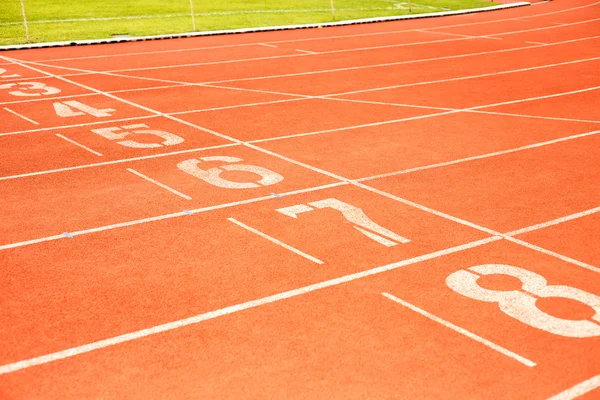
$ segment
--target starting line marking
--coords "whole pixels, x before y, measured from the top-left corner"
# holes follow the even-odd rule
[[[12,110],[7,107],[4,107],[4,111],[5,110],[10,113],[11,113],[16,116],[25,120],[36,125],[39,125],[39,123],[27,117]]]
[[[56,136],[79,147],[84,149],[98,156],[103,156],[102,154],[96,151],[77,142],[60,134],[56,134]]]
[[[432,314],[409,303],[388,293],[383,292],[382,295],[387,298],[416,312],[436,322],[470,338],[490,348],[516,360],[529,367],[533,367],[537,365],[536,363],[511,351],[473,333],[455,325]]]
[[[133,169],[129,168],[127,168],[127,172],[128,171],[147,181],[152,183],[160,187],[169,191],[170,192],[187,200],[192,200],[192,197],[191,197],[180,192],[172,188],[153,179]]]
[[[245,229],[266,239],[297,254],[315,263],[320,264],[324,264],[324,262],[295,248],[280,241],[270,236],[247,225],[233,218],[228,218],[229,221]]]

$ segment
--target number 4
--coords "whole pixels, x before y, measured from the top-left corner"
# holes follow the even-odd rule
[[[2,75],[4,76],[0,76],[0,78],[4,79],[17,78],[22,76],[20,74],[4,75],[7,71],[6,69],[2,68],[0,68],[0,75]]]
[[[62,103],[58,102],[53,103],[53,106],[57,115],[64,118],[71,117],[79,116],[87,114],[100,118],[104,117],[108,117],[112,116],[109,112],[115,112],[115,110],[110,108],[104,109],[97,109],[86,105],[77,101],[66,101]]]

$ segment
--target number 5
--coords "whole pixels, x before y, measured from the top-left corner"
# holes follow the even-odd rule
[[[116,127],[94,129],[91,131],[110,140],[119,140],[116,143],[126,147],[135,148],[158,148],[164,146],[172,146],[184,142],[184,139],[171,133],[157,130],[147,129],[143,128],[150,128],[144,124],[134,124],[136,125],[124,126],[122,128]],[[155,143],[142,143],[131,140],[121,140],[119,139],[123,139],[132,134],[141,134],[154,135],[165,140],[161,144]],[[122,131],[122,129],[132,130],[134,131]]]
[[[600,336],[600,297],[576,288],[568,286],[548,285],[544,277],[531,271],[509,265],[497,264],[488,264],[473,267],[455,272],[447,277],[446,284],[454,291],[472,299],[488,302],[496,302],[504,313],[530,326],[561,336],[581,338]],[[554,317],[537,308],[535,296],[545,298],[557,297],[575,300],[594,308],[595,314],[592,318],[595,322],[584,320],[570,320]],[[480,275],[491,275],[494,274],[508,275],[519,279],[522,283],[522,291],[499,291],[486,289],[476,284]]]

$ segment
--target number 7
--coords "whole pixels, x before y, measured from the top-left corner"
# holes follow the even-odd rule
[[[411,241],[379,225],[373,221],[359,208],[349,204],[333,198],[332,198],[309,203],[308,204],[319,209],[330,208],[341,212],[344,218],[348,221],[354,224],[354,228],[371,239],[387,247],[391,247],[401,243],[407,243]],[[314,211],[312,207],[302,204],[297,205],[275,210],[293,218],[297,218],[297,214],[304,212]]]

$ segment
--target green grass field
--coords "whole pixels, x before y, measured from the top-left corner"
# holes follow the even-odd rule
[[[31,42],[41,42],[107,38],[117,35],[139,36],[188,32],[193,31],[189,0],[24,0]],[[329,0],[193,0],[197,31],[294,24],[331,22],[332,18]],[[334,0],[336,11],[336,20],[342,20],[371,17],[409,14],[408,0]],[[23,24],[20,0],[0,0],[0,45],[27,43]],[[412,14],[490,6],[496,4],[488,0],[417,0],[412,2]]]

